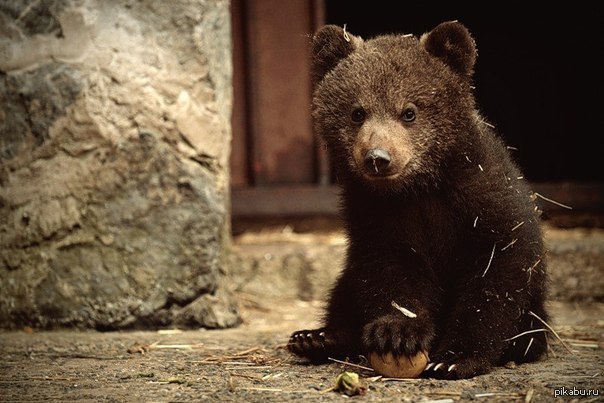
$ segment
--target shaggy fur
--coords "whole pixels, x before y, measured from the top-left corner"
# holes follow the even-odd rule
[[[313,115],[316,131],[325,143],[342,190],[341,201],[349,241],[347,263],[331,293],[322,328],[295,332],[287,345],[292,352],[315,363],[376,352],[410,356],[421,350],[428,350],[431,363],[423,374],[428,377],[454,379],[471,377],[488,372],[494,366],[512,360],[518,363],[536,360],[547,350],[544,326],[533,314],[547,321],[544,305],[546,285],[545,254],[539,220],[530,190],[503,143],[477,111],[470,83],[476,58],[475,43],[467,29],[458,22],[445,22],[420,38],[390,34],[365,41],[334,26],[324,26],[312,38],[314,92]],[[413,318],[402,314],[394,305],[401,306],[418,315]]]

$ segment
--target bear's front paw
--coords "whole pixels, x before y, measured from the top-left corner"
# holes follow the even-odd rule
[[[375,352],[381,354],[385,354],[390,352],[395,355],[413,356],[422,351],[429,351],[434,335],[434,328],[432,324],[417,318],[409,318],[398,315],[385,315],[366,325],[363,330],[362,340],[365,351],[370,353]]]
[[[486,358],[474,356],[469,356],[449,350],[442,353],[438,353],[430,355],[430,362],[423,372],[422,376],[427,378],[446,379],[452,380],[459,379],[466,379],[489,372],[491,366]]]
[[[345,348],[343,338],[336,332],[324,328],[312,330],[303,330],[295,332],[291,336],[287,345],[289,351],[301,357],[307,358],[314,363],[319,363],[326,362],[329,357],[335,358],[340,356],[340,351]]]

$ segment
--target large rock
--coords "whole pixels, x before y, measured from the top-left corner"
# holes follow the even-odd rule
[[[38,2],[0,1],[0,256],[0,327],[35,326],[49,327],[70,325],[108,329],[141,326],[169,325],[223,327],[239,324],[239,314],[225,280],[229,239],[227,158],[229,153],[231,96],[229,1],[182,0],[171,2],[153,1],[47,0]]]

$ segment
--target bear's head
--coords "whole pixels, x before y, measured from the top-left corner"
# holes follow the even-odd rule
[[[457,144],[466,141],[476,118],[471,82],[476,56],[475,43],[467,29],[459,22],[445,22],[418,38],[408,35],[386,35],[367,40],[357,37],[334,25],[328,25],[320,29],[312,38],[313,118],[316,132],[325,142],[332,165],[338,177],[357,179],[374,188],[384,191],[397,191],[411,185],[431,185],[441,180]]]

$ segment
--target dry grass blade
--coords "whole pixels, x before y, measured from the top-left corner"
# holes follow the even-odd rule
[[[534,192],[534,195],[542,199],[551,203],[567,209],[572,210],[573,208],[569,206],[546,197],[540,194],[541,193]]]
[[[263,348],[259,347],[253,347],[248,349],[234,354],[236,356],[243,356],[248,355],[252,353],[257,352]]]
[[[271,366],[264,365],[260,366],[248,365],[250,366],[235,366],[227,367],[224,369],[228,370],[237,371],[243,370],[241,371],[253,370],[270,369],[273,367]]]
[[[283,389],[275,388],[271,388],[253,387],[240,387],[239,390],[257,391],[272,392],[283,392]]]
[[[501,251],[504,251],[514,245],[518,240],[519,239],[515,239],[513,240],[508,244],[501,249]]]
[[[519,228],[524,224],[524,221],[521,221],[521,222],[515,225],[513,229],[512,227],[512,231],[516,231]]]
[[[601,348],[601,346],[597,341],[591,340],[569,339],[564,339],[568,344],[574,347],[586,348],[597,349]]]
[[[570,353],[574,355],[575,354],[573,350],[563,341],[555,330],[547,323],[540,317],[532,311],[528,311],[528,313],[540,321],[543,325],[547,327],[551,332]]]
[[[404,315],[410,318],[415,318],[418,316],[415,313],[403,307],[398,304],[393,300],[391,303],[392,307],[393,307],[399,311]]]
[[[153,343],[153,344],[149,346],[149,349],[181,349],[190,350],[199,348],[203,347],[204,343],[190,344],[177,344],[165,345]]]
[[[527,331],[526,331],[511,337],[506,339],[501,340],[505,342],[510,341],[516,339],[525,335],[535,333],[541,332],[545,332],[548,330],[546,329],[535,329]]]
[[[199,349],[204,347],[204,343],[190,344],[159,344],[161,341],[157,341],[149,344],[144,344],[136,343],[127,349],[130,354],[137,353],[144,354],[152,350],[168,349],[179,350],[188,350]]]
[[[493,248],[488,262],[487,266],[482,275],[482,277],[484,277],[489,269],[493,259],[496,247],[496,242],[493,246]]]
[[[329,357],[328,356],[328,360],[345,365],[361,369],[368,371],[374,372],[375,371],[371,368],[356,364],[351,363],[344,361],[343,361]]]
[[[266,365],[270,362],[280,361],[275,358],[269,358],[266,354],[266,350],[260,347],[253,347],[242,351],[233,353],[217,354],[211,355],[196,363],[205,364],[239,365],[247,366],[260,365]]]
[[[522,394],[513,392],[487,392],[483,393],[478,393],[473,395],[474,398],[495,397],[502,397],[519,398],[523,396]]]

